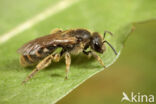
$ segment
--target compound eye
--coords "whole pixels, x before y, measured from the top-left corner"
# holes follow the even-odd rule
[[[97,43],[95,43],[94,46],[94,50],[100,53],[103,53],[102,46],[101,44]]]
[[[100,49],[100,45],[97,43],[95,43],[94,46],[95,50],[99,50]]]

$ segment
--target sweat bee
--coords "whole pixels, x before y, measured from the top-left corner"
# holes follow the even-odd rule
[[[74,29],[66,30],[56,29],[52,31],[52,33],[46,36],[41,37],[31,41],[25,44],[20,48],[19,47],[18,52],[20,55],[20,64],[24,67],[30,66],[36,64],[37,64],[35,69],[29,74],[23,82],[24,83],[31,79],[37,72],[45,68],[51,64],[51,62],[59,62],[59,60],[63,57],[65,57],[66,69],[66,75],[65,77],[67,80],[71,62],[71,55],[77,55],[82,52],[86,55],[91,56],[93,56],[103,67],[104,65],[104,64],[100,57],[95,52],[103,54],[106,48],[105,45],[105,43],[109,45],[117,56],[117,52],[116,51],[108,41],[104,40],[106,33],[112,34],[111,32],[107,31],[104,32],[103,39],[101,36],[98,32],[90,32],[89,30],[85,29],[77,28],[79,29]],[[55,52],[59,47],[60,51],[61,52]],[[87,51],[88,47],[91,50]]]

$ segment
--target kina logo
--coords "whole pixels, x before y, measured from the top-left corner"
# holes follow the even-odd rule
[[[121,102],[125,102],[123,101],[127,102],[125,101],[130,102],[136,103],[134,102],[139,103],[137,102],[142,103],[144,102],[149,103],[153,103],[154,101],[154,95],[151,94],[149,95],[138,93],[134,94],[136,93],[132,92],[131,91],[131,95],[129,96],[124,92],[123,91],[123,96],[121,100]]]

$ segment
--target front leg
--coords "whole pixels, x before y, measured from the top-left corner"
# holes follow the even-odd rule
[[[88,56],[93,56],[104,68],[105,66],[102,60],[95,52],[91,51],[85,51],[85,50],[82,52]]]
[[[36,67],[27,77],[22,83],[24,84],[25,83],[29,80],[39,71],[47,67],[51,64],[51,61],[58,62],[60,59],[60,55],[58,54],[54,54],[56,55],[50,55],[46,57],[40,62],[38,63]]]

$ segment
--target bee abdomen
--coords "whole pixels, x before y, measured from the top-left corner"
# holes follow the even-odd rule
[[[20,60],[20,64],[24,67],[31,66],[36,64],[41,60],[53,52],[56,48],[57,47],[46,47],[48,48],[43,48],[38,51],[33,55],[21,55]]]

